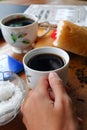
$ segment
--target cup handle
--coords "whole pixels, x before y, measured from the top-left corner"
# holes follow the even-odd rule
[[[39,28],[41,27],[45,27],[47,28],[43,30],[45,31],[40,35],[36,36],[39,38],[43,37],[44,36],[50,31],[51,27],[49,22],[43,22],[39,23]]]

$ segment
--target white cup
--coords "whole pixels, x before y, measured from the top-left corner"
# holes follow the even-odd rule
[[[10,44],[12,46],[12,50],[17,53],[26,53],[29,49],[30,51],[32,43],[34,43],[37,38],[37,37],[41,37],[48,33],[50,29],[50,24],[47,22],[45,22],[38,24],[38,18],[33,15],[27,14],[29,15],[22,13],[15,13],[17,14],[12,14],[1,19],[0,23],[1,25],[1,30],[4,38],[6,42]],[[15,19],[19,19],[21,18],[25,19],[25,18],[33,20],[33,23],[21,26],[20,25],[13,27],[15,26],[10,26],[6,25],[6,22],[10,21],[12,22],[11,20]],[[38,31],[39,25],[42,25],[45,24],[49,27],[39,36],[38,35]]]
[[[37,55],[42,54],[52,54],[57,55],[63,59],[64,63],[64,65],[60,68],[54,70],[50,70],[53,71],[55,71],[60,77],[63,81],[65,85],[67,83],[68,73],[69,57],[68,53],[61,49],[53,47],[39,47],[41,48],[34,49],[25,54],[23,58],[23,63],[26,77],[28,85],[31,89],[35,88],[36,85],[41,75],[42,76],[46,76],[48,75],[50,71],[43,71],[36,70],[29,67],[28,68],[28,63],[31,58]]]

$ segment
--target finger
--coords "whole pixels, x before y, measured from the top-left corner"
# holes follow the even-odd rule
[[[58,96],[58,94],[63,93],[65,93],[65,89],[62,81],[58,75],[54,72],[50,72],[49,75],[49,83],[51,88],[55,94],[55,96]]]
[[[33,90],[29,90],[26,94],[26,95],[21,105],[21,112],[23,112],[23,107],[24,107],[26,102],[28,101],[31,94],[32,94]]]
[[[29,129],[29,125],[26,119],[24,118],[23,117],[23,122],[27,129],[28,130]]]
[[[40,77],[40,78],[36,86],[36,91],[40,93],[42,94],[40,95],[44,95],[48,96],[48,92],[49,84],[47,76],[44,76]]]
[[[65,92],[65,87],[64,89],[63,83],[59,76],[54,72],[50,72],[49,75],[49,83],[52,90],[54,94],[55,100],[55,101],[59,101],[62,96]]]

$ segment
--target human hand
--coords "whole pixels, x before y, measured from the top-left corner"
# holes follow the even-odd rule
[[[67,94],[63,85],[62,80],[58,77],[56,73],[52,72],[51,72],[48,77],[41,77],[41,78],[38,83],[34,90],[31,90],[31,91],[25,100],[21,108],[21,109],[23,116],[23,121],[27,128],[27,130],[77,130],[77,123],[73,113],[72,108],[71,100]],[[49,88],[51,88],[51,91],[49,91]]]

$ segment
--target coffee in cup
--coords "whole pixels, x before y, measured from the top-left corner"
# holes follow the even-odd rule
[[[34,56],[30,59],[29,60],[27,64],[28,67],[34,70],[41,71],[50,71],[61,68],[63,65],[64,67],[65,62],[63,58],[55,54],[50,53],[46,53],[44,54],[39,54]]]

